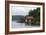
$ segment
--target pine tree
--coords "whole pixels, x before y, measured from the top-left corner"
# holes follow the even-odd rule
[[[40,24],[40,12],[40,8],[36,8],[38,9],[30,10],[29,12],[29,16],[33,16],[34,18],[33,23],[32,21],[32,25],[39,24]],[[35,23],[38,21],[39,23]]]

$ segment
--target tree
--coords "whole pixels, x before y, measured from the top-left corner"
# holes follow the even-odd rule
[[[35,24],[40,24],[40,12],[40,8],[36,8],[38,9],[30,10],[29,12],[29,16],[33,16],[34,18],[34,22],[33,20],[32,25]],[[35,23],[38,22],[39,22],[39,23]]]

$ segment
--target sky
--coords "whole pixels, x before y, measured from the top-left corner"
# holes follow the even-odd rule
[[[21,15],[25,16],[28,15],[29,11],[32,10],[37,9],[35,7],[31,7],[21,6],[12,6],[11,11],[12,9],[12,15]]]

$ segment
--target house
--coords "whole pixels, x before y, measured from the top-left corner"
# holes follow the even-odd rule
[[[25,16],[25,22],[27,23],[31,23],[33,20],[34,19],[33,16]]]

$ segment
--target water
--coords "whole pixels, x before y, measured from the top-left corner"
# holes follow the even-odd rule
[[[16,21],[12,21],[12,28],[29,28],[32,27],[24,24],[26,23],[17,23]]]

